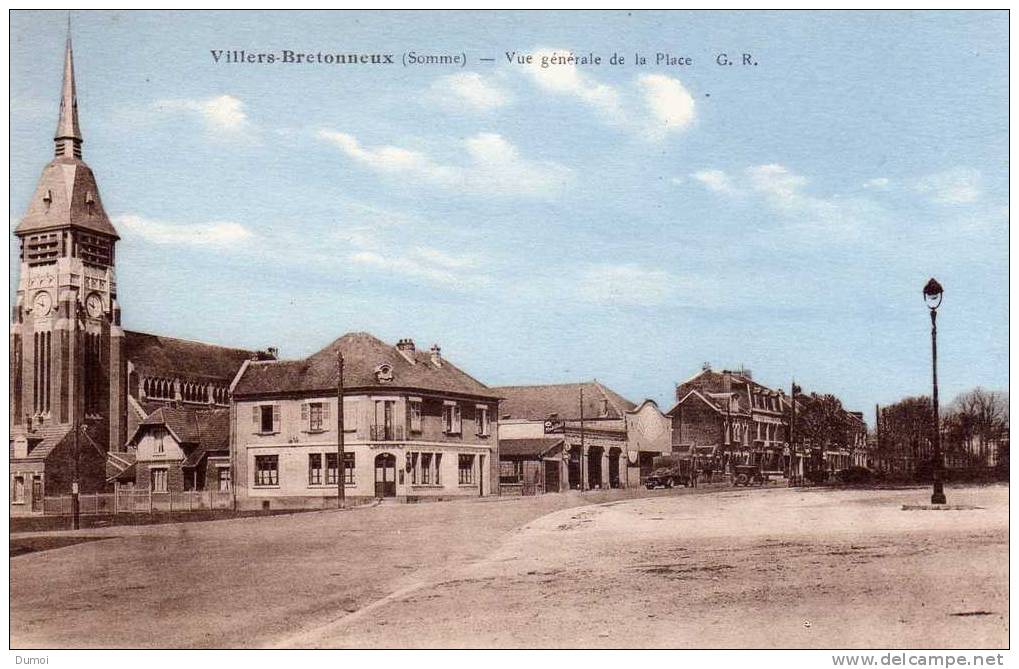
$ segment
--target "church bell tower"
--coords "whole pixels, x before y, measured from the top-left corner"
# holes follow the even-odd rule
[[[55,135],[55,156],[43,170],[27,210],[14,232],[20,243],[20,278],[12,314],[11,337],[11,427],[28,435],[82,427],[93,442],[107,450],[121,451],[126,440],[126,365],[115,278],[115,246],[119,237],[104,209],[92,170],[83,162],[71,39],[66,42],[59,118]]]

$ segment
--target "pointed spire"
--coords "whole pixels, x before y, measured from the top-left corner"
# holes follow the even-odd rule
[[[55,136],[57,156],[81,158],[81,146],[83,142],[79,126],[74,73],[72,46],[70,32],[70,18],[68,18],[68,34],[66,42],[62,92],[60,107],[60,115]]]

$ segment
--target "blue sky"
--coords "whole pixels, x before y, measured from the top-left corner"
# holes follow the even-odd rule
[[[75,12],[73,31],[85,159],[97,174],[105,206],[121,234],[116,268],[125,325],[132,329],[244,347],[280,346],[285,357],[304,357],[346,331],[367,330],[388,341],[412,336],[422,348],[438,342],[447,356],[488,385],[598,379],[635,401],[648,397],[669,405],[674,385],[710,362],[717,368],[746,365],[763,384],[835,393],[871,418],[874,404],[930,391],[929,321],[920,291],[931,275],[947,289],[939,317],[940,379],[944,398],[974,386],[1008,388],[1007,13],[870,12],[856,13],[267,13]],[[11,222],[22,216],[39,173],[52,154],[65,26],[61,13],[14,12],[11,17]],[[216,64],[212,49],[266,52],[467,53],[467,67]],[[601,54],[602,65],[542,67],[506,63],[505,52],[537,53]],[[633,66],[633,53],[690,56],[691,66]],[[757,66],[716,66],[721,54],[751,53]],[[627,57],[622,67],[605,63],[614,51]]]

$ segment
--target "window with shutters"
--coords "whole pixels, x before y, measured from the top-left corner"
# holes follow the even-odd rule
[[[324,432],[327,428],[327,422],[329,419],[329,404],[324,402],[311,402],[302,404],[302,421],[305,426],[305,430],[309,432]]]
[[[266,404],[253,406],[253,426],[256,432],[262,434],[272,434],[280,432],[281,418],[281,407],[277,404]]]
[[[483,405],[478,405],[476,408],[477,436],[489,436],[490,432],[490,428],[488,407]]]
[[[344,423],[343,428],[345,433],[357,431],[359,422],[358,413],[358,408],[359,404],[357,400],[353,400],[348,398],[344,398],[343,419]]]
[[[418,399],[412,399],[408,401],[409,421],[409,428],[411,432],[420,433],[422,430],[422,401]]]
[[[460,434],[462,429],[461,416],[461,409],[458,403],[448,402],[443,405],[443,425],[445,434]]]
[[[25,504],[25,476],[15,476],[12,495],[12,503],[19,504]]]

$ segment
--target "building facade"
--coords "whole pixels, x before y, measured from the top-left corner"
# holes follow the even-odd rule
[[[715,372],[708,366],[676,388],[676,404],[666,413],[672,419],[673,453],[683,455],[696,455],[714,470],[729,472],[734,465],[758,465],[763,471],[790,476],[802,475],[805,464],[805,455],[789,448],[789,398],[783,393],[754,382],[746,370]]]
[[[201,408],[178,406],[166,406],[157,409],[143,419],[127,442],[127,453],[133,455],[133,462],[128,468],[114,476],[116,483],[136,491],[149,491],[156,493],[197,492],[207,490],[230,493],[232,475],[230,459],[229,428],[230,409],[224,408]]]
[[[618,488],[640,485],[642,470],[649,474],[654,456],[668,453],[671,446],[668,421],[650,399],[638,406],[596,381],[584,383],[497,387],[493,389],[504,397],[500,418],[500,444],[506,454],[501,479],[508,486],[533,484],[542,492]]]
[[[335,506],[338,493],[337,475],[342,476],[345,495],[353,501],[383,498],[417,501],[498,494],[498,395],[444,358],[437,346],[426,352],[418,351],[409,338],[391,346],[367,333],[350,333],[305,360],[246,362],[232,385],[234,460],[238,508],[281,508]],[[339,473],[338,354],[343,356],[343,468]]]

